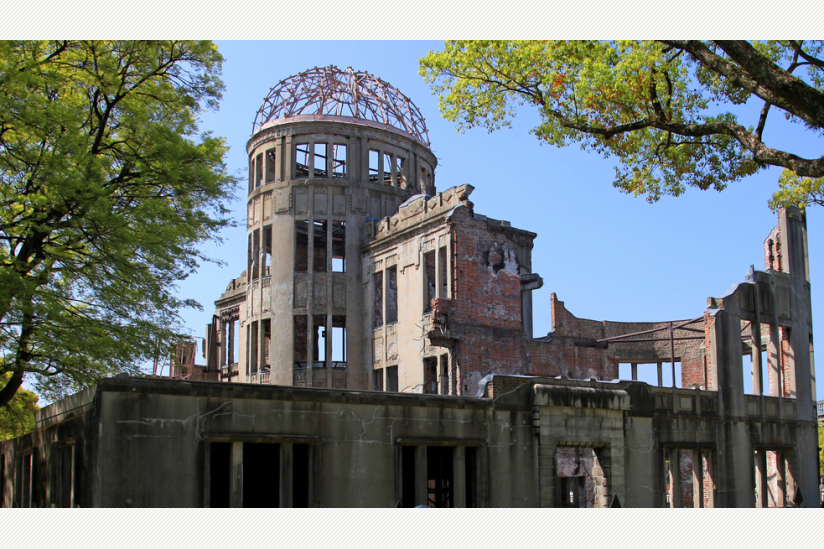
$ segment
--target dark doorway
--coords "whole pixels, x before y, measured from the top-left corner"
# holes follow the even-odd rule
[[[280,506],[279,488],[280,464],[280,445],[272,443],[244,443],[243,448],[243,508],[271,508]]]

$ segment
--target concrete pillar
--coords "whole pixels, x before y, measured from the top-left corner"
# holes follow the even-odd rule
[[[442,270],[445,266],[441,265],[440,253],[440,249],[437,244],[437,239],[436,241],[434,250],[435,274],[435,279],[434,283],[435,289],[435,298],[443,298],[443,291],[441,283],[442,277]],[[431,283],[430,280],[426,282]]]
[[[662,371],[663,365],[662,367],[662,362],[659,361],[657,364],[657,370],[658,386],[661,387],[663,386],[663,378]]]
[[[230,507],[235,508],[239,508],[243,507],[243,442],[233,442],[231,450],[232,468],[231,486]]]
[[[703,453],[706,468],[705,475],[707,481],[706,492],[706,508],[715,508],[715,487],[713,475],[713,463],[714,453],[710,450],[704,450]]]
[[[293,443],[280,443],[280,471],[276,472],[279,476],[279,480],[280,492],[279,497],[280,507],[289,508],[293,506],[293,477],[292,472],[294,468],[293,458],[294,460]]]
[[[778,327],[776,317],[775,322],[769,325],[769,329],[770,337],[767,348],[767,354],[769,377],[768,395],[782,397],[781,384],[781,355],[780,330]],[[779,406],[779,413],[782,413],[781,406]]]
[[[768,483],[767,464],[766,453],[765,449],[758,449],[755,453],[755,471],[757,496],[756,503],[756,507],[761,508],[765,508],[769,507],[768,490],[769,492]]]
[[[680,464],[680,450],[676,448],[669,448],[669,471],[668,480],[670,487],[670,508],[681,508],[681,487]]]
[[[779,450],[774,452],[775,474],[775,482],[774,505],[777,507],[784,507],[786,503],[786,469],[784,461],[784,452]]]
[[[631,363],[631,378],[633,381],[637,381],[638,377],[637,363]]]
[[[457,508],[464,508],[467,506],[466,497],[466,472],[465,447],[461,446],[457,446],[453,448],[453,506]]]
[[[703,451],[700,449],[693,449],[693,469],[692,473],[693,489],[693,508],[699,508],[704,507],[704,487],[703,482],[704,478],[703,471]]]
[[[557,492],[559,484],[557,474],[557,446],[544,437],[538,437],[538,501],[540,507],[548,508],[557,506],[558,498]]]
[[[428,494],[427,471],[427,446],[419,445],[415,447],[415,506],[421,505],[428,506]]]

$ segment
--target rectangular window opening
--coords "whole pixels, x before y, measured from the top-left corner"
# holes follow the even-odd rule
[[[425,394],[438,394],[438,361],[437,357],[427,357],[423,359],[424,373],[424,385],[423,389]]]
[[[375,391],[384,391],[383,369],[375,369],[373,372],[373,387]]]
[[[391,366],[386,368],[386,392],[398,392],[398,366]]]
[[[427,503],[430,508],[449,508],[454,507],[453,489],[454,485],[453,474],[453,446],[427,446]]]
[[[263,153],[259,153],[256,158],[255,175],[255,188],[262,186],[263,182]]]
[[[346,163],[347,165],[347,146],[342,144],[332,144],[333,158],[333,177],[341,178],[345,178],[347,174]]]
[[[405,173],[405,159],[400,157],[395,157],[395,169],[397,185],[399,188],[406,189],[407,185]]]
[[[346,368],[347,359],[346,336],[346,316],[332,316],[332,355],[333,367],[338,368]]]
[[[368,175],[369,181],[377,183],[379,178],[380,166],[380,155],[379,151],[375,150],[369,150],[369,160]]]
[[[309,143],[299,143],[295,145],[295,178],[305,178],[309,177],[310,147]]]
[[[292,508],[309,508],[311,503],[310,494],[311,485],[310,480],[311,462],[310,445],[306,444],[293,444],[293,469],[292,474],[293,496]]]
[[[328,177],[327,162],[327,143],[314,143],[314,177]]]
[[[473,447],[465,447],[465,503],[467,508],[474,508],[478,507],[477,494],[477,449]]]
[[[259,278],[260,250],[260,229],[255,229],[251,236],[251,241],[249,262],[248,263],[250,271],[250,279],[255,280]]]
[[[387,269],[387,294],[386,317],[386,324],[396,323],[398,320],[398,303],[397,280],[397,267],[394,266]]]
[[[753,370],[755,365],[751,354],[742,354],[743,393],[747,394],[755,394],[753,390]]]
[[[308,237],[309,221],[296,221],[296,228],[295,251],[295,272],[308,272]]]
[[[267,184],[275,181],[277,173],[276,154],[276,150],[277,149],[273,148],[266,151],[266,182]]]
[[[449,270],[447,260],[447,251],[446,247],[439,247],[439,258],[441,273],[441,296],[445,298],[449,298],[448,285]]]
[[[69,508],[73,507],[73,490],[74,486],[73,463],[73,459],[74,445],[55,447],[59,460],[58,468],[56,472],[58,481],[57,506],[61,508]]]
[[[346,224],[342,221],[332,221],[332,272],[346,272],[346,258],[345,254],[346,240]]]
[[[618,368],[618,380],[632,380],[631,371],[631,363],[619,363]]]
[[[432,309],[432,301],[436,296],[436,276],[435,255],[433,251],[428,253],[424,254],[424,260],[425,266],[424,277],[426,288],[424,293],[425,299],[424,308],[424,312],[430,312]]]
[[[263,252],[264,252],[261,269],[261,277],[267,277],[271,275],[271,265],[272,243],[272,227],[270,225],[264,228],[263,237]]]
[[[440,377],[439,381],[440,387],[440,394],[445,395],[449,394],[448,362],[448,355],[441,355],[440,360]]]
[[[401,447],[401,505],[405,508],[413,508],[416,506],[415,499],[415,454],[416,446],[405,445]]]
[[[316,272],[327,272],[327,221],[314,221],[313,244],[313,270]]]
[[[258,370],[258,343],[259,339],[258,326],[258,322],[256,321],[251,323],[251,341],[248,342],[250,349],[250,357],[249,372],[255,374]]]
[[[231,360],[230,364],[238,364],[239,360],[240,340],[240,334],[239,319],[237,317],[231,321],[231,346],[229,356]]]
[[[373,328],[377,328],[383,326],[383,314],[382,310],[383,304],[383,271],[378,271],[373,274]]]
[[[392,175],[392,168],[393,164],[392,159],[392,155],[388,153],[383,153],[383,183],[390,186],[394,185],[394,181]]]
[[[231,496],[231,481],[232,463],[231,458],[232,444],[228,442],[211,442],[209,451],[210,489],[209,507],[214,508],[229,508]]]
[[[271,319],[264,319],[262,325],[263,333],[262,357],[263,357],[261,369],[265,371],[270,371],[270,354],[271,332]]]
[[[308,324],[307,315],[294,315],[294,343],[293,347],[295,366],[297,368],[307,368],[307,360],[306,356],[308,343]]]
[[[243,488],[242,495],[244,508],[265,508],[280,507],[280,445],[275,443],[243,443]]]
[[[326,321],[326,315],[313,315],[313,367],[318,368],[324,368],[326,360],[326,340],[327,336]]]

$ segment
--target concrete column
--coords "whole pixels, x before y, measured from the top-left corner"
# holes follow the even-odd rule
[[[415,446],[415,506],[421,505],[428,506],[427,464],[427,447],[422,445]]]
[[[750,345],[751,353],[751,374],[752,394],[757,395],[763,395],[762,384],[762,371],[760,347],[753,343]]]
[[[669,448],[669,473],[670,495],[670,508],[681,508],[681,493],[680,460],[680,450],[676,448]]]
[[[769,377],[768,395],[781,397],[781,358],[780,351],[781,347],[780,340],[780,331],[776,321],[769,325],[770,338],[767,347],[767,354]],[[780,405],[779,412],[782,412]]]
[[[704,450],[702,453],[706,462],[706,480],[707,478],[706,496],[707,502],[705,507],[711,508],[715,508],[715,487],[713,475],[713,461],[714,453],[710,450]]]
[[[658,386],[661,387],[663,386],[662,364],[662,362],[660,362],[660,360],[657,364],[657,372]]]
[[[279,498],[279,506],[283,508],[291,508],[293,505],[293,485],[292,481],[293,461],[293,443],[280,443],[280,472],[278,470],[280,491]]]
[[[441,265],[440,254],[440,249],[438,245],[438,241],[436,236],[435,243],[434,254],[435,270],[435,278],[434,282],[435,290],[435,297],[440,298],[444,297],[442,288],[441,284],[442,274],[443,265]]]
[[[775,507],[784,507],[786,504],[786,469],[784,461],[784,452],[779,450],[780,451],[775,451],[775,487]]]
[[[757,492],[756,507],[761,508],[766,508],[769,506],[768,491],[768,483],[767,466],[766,451],[763,449],[756,450],[755,465],[756,488]]]
[[[556,507],[558,502],[558,494],[557,492],[559,484],[557,474],[557,448],[553,442],[544,437],[537,437],[538,447],[538,498],[539,506],[545,508]]]
[[[230,507],[235,508],[243,508],[243,442],[233,442],[231,450],[232,466],[231,492],[230,501]]]
[[[703,472],[703,451],[700,449],[693,449],[693,471],[692,475],[693,485],[693,508],[699,508],[704,507],[704,490],[703,481],[704,477]]]
[[[466,499],[466,475],[465,468],[466,464],[465,457],[465,447],[461,446],[456,446],[453,450],[453,505],[457,508],[464,508],[467,506]]]
[[[332,348],[333,344],[332,337],[333,332],[332,325],[332,316],[330,312],[326,317],[325,359],[326,369],[326,388],[332,388]],[[330,309],[332,302],[332,296],[329,294],[327,303],[330,304]],[[328,240],[331,247],[331,235],[330,233]],[[331,248],[327,257],[327,258],[331,258]],[[328,286],[331,294],[331,283]],[[331,227],[331,223],[329,223],[327,227]],[[331,276],[327,279],[331,281]],[[331,273],[331,268],[329,270]]]
[[[631,363],[631,378],[633,381],[637,381],[638,377],[638,373],[637,366],[639,366],[635,363]]]

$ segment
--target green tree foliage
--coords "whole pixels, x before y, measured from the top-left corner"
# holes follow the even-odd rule
[[[17,437],[33,430],[35,425],[34,413],[38,408],[37,404],[38,399],[37,395],[27,390],[19,388],[12,399],[6,406],[0,407],[0,441]],[[5,386],[11,373],[0,376],[0,385]]]
[[[824,130],[824,64],[821,41],[715,42],[689,41],[545,41],[539,42],[451,41],[439,52],[431,52],[421,60],[421,73],[438,95],[442,114],[463,129],[481,126],[491,131],[507,125],[521,104],[538,108],[542,122],[532,133],[547,143],[562,146],[575,142],[606,156],[614,155],[618,160],[615,185],[622,190],[656,201],[664,194],[679,196],[687,186],[720,190],[770,164],[788,169],[772,205],[821,203],[824,157],[807,159],[786,151],[791,142],[772,149],[761,140],[769,116],[781,116],[819,131]],[[729,107],[752,101],[762,108],[747,127]]]
[[[818,435],[819,457],[819,473],[821,477],[824,477],[824,422],[818,422]]]
[[[215,108],[224,86],[219,78],[222,57],[210,42],[53,42],[0,42],[0,353],[0,371],[9,381],[0,392],[0,406],[9,403],[29,372],[39,393],[53,399],[116,372],[137,372],[139,364],[153,355],[158,340],[168,341],[180,331],[179,309],[198,303],[174,297],[174,287],[205,259],[196,247],[229,223],[224,203],[233,194],[237,179],[227,174],[223,159],[227,149],[222,139],[197,132],[197,113],[204,108]]]

